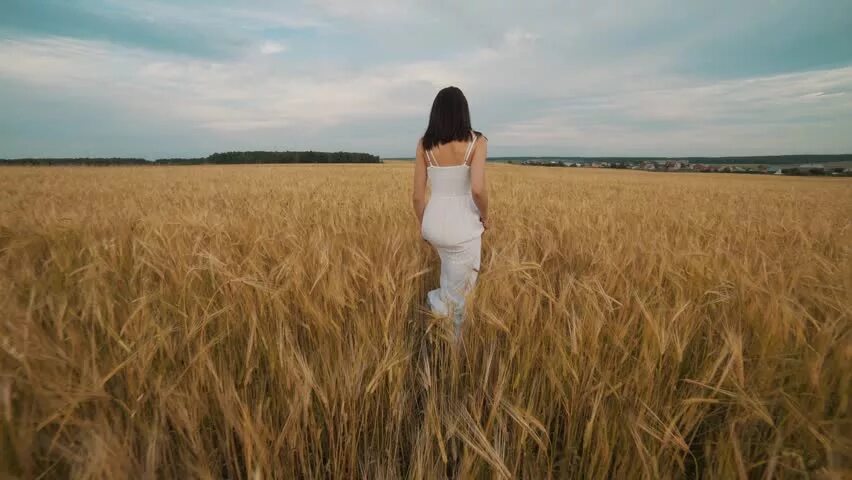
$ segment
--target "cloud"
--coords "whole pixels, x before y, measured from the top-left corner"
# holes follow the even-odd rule
[[[182,3],[166,2],[158,0],[135,0],[131,2],[112,0],[66,2],[55,0],[30,1],[26,0],[6,0],[11,3],[4,7],[4,14],[0,18],[0,36],[27,37],[36,35],[59,36],[106,42],[124,46],[211,59],[235,57],[252,48],[256,42],[254,36],[262,36],[269,30],[290,31],[320,30],[328,28],[328,24],[304,13],[289,12],[235,6],[214,1],[201,3],[192,1]]]
[[[154,17],[128,12],[118,8],[108,8],[104,5],[96,5],[89,2],[61,2],[53,0],[38,1],[16,0],[6,0],[0,20],[0,37],[15,38],[22,36],[61,36],[118,43],[130,46],[160,51],[181,52],[192,56],[213,57],[233,54],[241,48],[242,41],[223,31],[215,33],[188,24],[176,25],[173,17],[169,22],[153,21]]]
[[[349,120],[376,118],[391,118],[418,113],[419,109],[408,99],[409,87],[420,88],[429,93],[452,77],[440,65],[427,62],[375,68],[358,72],[330,71],[320,74],[291,75],[281,66],[251,59],[228,62],[212,62],[154,55],[147,51],[102,43],[63,38],[33,40],[0,41],[0,76],[47,88],[64,90],[76,96],[107,99],[112,103],[138,112],[178,118],[215,130],[244,130],[302,125],[311,128],[319,128]],[[264,44],[267,52],[279,51],[284,46],[276,44]]]
[[[852,67],[741,79],[678,87],[616,92],[551,107],[546,113],[531,119],[508,123],[493,133],[507,145],[521,146],[532,144],[551,150],[572,150],[581,154],[596,154],[589,144],[619,155],[656,154],[689,155],[701,151],[705,154],[780,153],[824,151],[847,152],[852,148],[850,141],[838,141],[852,125],[852,79]]]
[[[852,42],[836,0],[817,7],[792,0],[779,0],[768,7],[730,1],[677,3],[643,0],[628,9],[615,0],[554,2],[531,0],[523,5],[500,8],[479,0],[467,2],[303,0],[281,4],[265,0],[185,2],[97,0],[27,2],[12,0],[12,7],[0,21],[0,100],[14,93],[17,105],[41,105],[39,98],[49,97],[81,114],[88,110],[95,125],[103,118],[126,118],[127,135],[120,135],[121,121],[109,124],[115,142],[103,146],[106,156],[118,145],[140,155],[149,155],[151,141],[134,143],[133,125],[145,124],[150,137],[167,136],[180,124],[192,129],[193,145],[300,145],[315,149],[352,147],[387,155],[409,154],[415,137],[422,131],[434,93],[443,86],[458,85],[468,94],[477,128],[489,133],[492,153],[567,154],[701,154],[852,150],[852,142],[842,129],[852,127],[852,70]],[[28,146],[15,139],[15,152],[36,155],[46,143],[69,141],[53,128]],[[0,156],[8,156],[13,137],[0,131]],[[71,124],[80,120],[56,108],[51,118]],[[41,129],[36,117],[15,129]]]
[[[375,23],[414,17],[425,3],[411,0],[361,0],[357,1],[345,0],[311,0],[311,3],[334,17],[340,17]]]
[[[190,121],[214,130],[243,130],[283,127],[298,124],[316,128],[367,119],[392,119],[404,116],[423,116],[423,109],[437,89],[450,84],[477,86],[488,81],[482,74],[499,67],[502,60],[523,54],[523,47],[535,38],[526,32],[514,30],[506,34],[504,43],[494,48],[480,48],[469,53],[463,52],[445,61],[418,61],[350,69],[306,69],[305,73],[295,74],[285,66],[249,56],[241,59],[220,61],[194,60],[101,42],[60,37],[0,41],[0,75],[49,88],[66,90],[75,95],[99,96],[130,109],[146,111],[155,106],[159,114]],[[266,41],[259,46],[259,53],[269,55],[285,51],[288,46],[274,41]]]
[[[157,0],[135,0],[131,2],[120,0],[103,0],[111,9],[133,18],[143,18],[150,23],[164,25],[175,24],[190,25],[200,28],[219,28],[228,26],[251,30],[273,28],[281,28],[299,30],[329,28],[329,23],[308,13],[302,9],[290,6],[282,8],[251,1],[240,2],[236,7],[233,2],[188,0],[180,3]]]
[[[274,41],[266,41],[261,44],[260,48],[260,52],[265,55],[277,54],[283,52],[287,50],[287,46],[282,43]]]
[[[514,28],[505,33],[504,40],[507,45],[513,48],[520,48],[533,43],[541,37],[540,35],[518,28]]]

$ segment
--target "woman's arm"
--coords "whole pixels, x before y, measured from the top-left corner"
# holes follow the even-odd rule
[[[427,174],[427,167],[424,149],[421,142],[417,142],[414,177],[413,194],[413,206],[418,222],[418,228],[422,223],[426,202],[425,198],[426,194]]]
[[[485,228],[488,229],[488,199],[486,186],[485,169],[487,154],[487,140],[484,136],[480,136],[476,142],[470,164],[471,170],[471,191],[475,204],[479,210],[482,223]]]

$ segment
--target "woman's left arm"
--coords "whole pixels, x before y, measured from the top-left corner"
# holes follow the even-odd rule
[[[480,213],[480,220],[485,228],[489,229],[488,216],[488,197],[486,185],[485,171],[485,167],[487,156],[487,139],[480,135],[475,145],[472,158],[470,162],[471,174],[471,191],[473,199]]]
[[[426,203],[425,197],[426,195],[427,171],[425,153],[421,142],[418,142],[416,151],[413,191],[413,206],[418,222],[418,229],[422,224]]]

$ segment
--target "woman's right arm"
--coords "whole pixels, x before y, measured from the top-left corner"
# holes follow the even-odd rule
[[[415,166],[413,192],[413,206],[418,222],[418,229],[422,224],[426,203],[425,197],[426,195],[427,173],[425,153],[421,142],[418,142],[416,150]]]
[[[475,203],[479,211],[483,226],[488,229],[488,198],[486,186],[485,169],[487,154],[487,140],[484,136],[480,136],[477,140],[474,149],[472,158],[470,162],[471,172],[471,192]]]

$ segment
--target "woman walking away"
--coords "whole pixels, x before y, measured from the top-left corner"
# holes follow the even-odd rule
[[[461,90],[455,87],[446,87],[438,93],[433,103],[428,126],[417,147],[413,194],[413,204],[423,238],[435,248],[441,260],[440,286],[429,292],[426,299],[433,313],[452,316],[456,335],[460,335],[465,297],[475,284],[480,266],[481,246],[481,235],[488,227],[487,212],[488,206],[485,177],[485,166],[487,154],[487,140],[480,132],[472,131],[468,103]],[[427,204],[426,199],[427,178],[431,184],[431,195]]]

